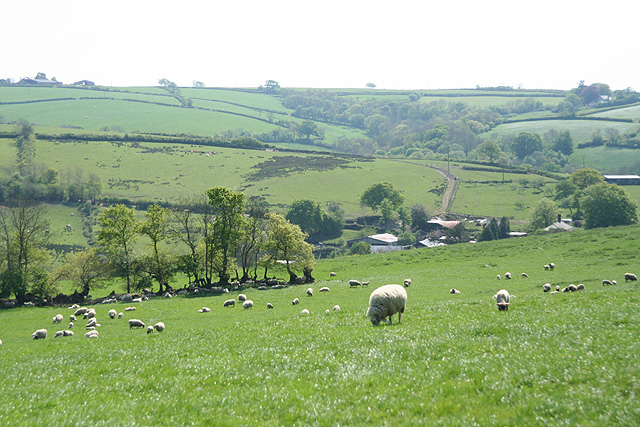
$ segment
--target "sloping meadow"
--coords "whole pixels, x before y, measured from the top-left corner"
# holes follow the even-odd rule
[[[239,297],[236,291],[221,296],[157,298],[139,304],[122,319],[108,319],[107,310],[125,311],[123,304],[97,306],[99,339],[83,338],[86,320],[76,321],[74,337],[52,338],[56,330],[68,328],[68,308],[23,308],[0,311],[0,363],[4,383],[0,391],[0,425],[321,425],[636,425],[640,420],[640,409],[637,404],[640,382],[639,352],[640,310],[637,282],[624,283],[624,272],[638,272],[639,226],[633,226],[365,256],[353,256],[318,262],[313,297],[306,296],[307,284],[278,290],[242,290],[254,303],[253,309],[223,308],[224,299]],[[371,291],[382,284],[401,283],[406,278],[412,278],[403,323],[373,327],[365,315]],[[508,311],[499,313],[491,296],[502,287],[515,296]],[[129,329],[127,320],[134,317],[150,325],[162,320],[167,330],[147,335],[144,329]],[[541,292],[545,282],[562,287],[584,282],[586,289],[581,292],[550,294]],[[32,341],[31,335],[37,328],[48,328],[49,338]],[[368,287],[349,288],[349,278],[372,282]],[[52,325],[52,317],[59,312],[66,317],[61,325]],[[601,279],[617,280],[618,285],[602,287]],[[495,278],[509,271],[514,277],[510,280]],[[552,261],[557,267],[551,272],[542,267]],[[211,313],[198,313],[204,305],[212,309]],[[450,295],[451,287],[462,293]],[[330,292],[318,292],[325,285]]]

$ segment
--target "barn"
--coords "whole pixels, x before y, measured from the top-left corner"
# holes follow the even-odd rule
[[[640,175],[603,175],[604,179],[608,183],[620,185],[640,185]]]

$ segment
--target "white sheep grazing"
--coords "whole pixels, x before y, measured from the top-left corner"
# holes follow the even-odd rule
[[[90,308],[83,316],[84,320],[85,319],[89,318],[90,319],[96,316],[96,312],[94,308]]]
[[[459,294],[460,292],[460,291],[454,288],[452,288],[449,292],[449,293],[454,294]]]
[[[68,307],[68,309],[78,309],[80,307],[77,303],[75,304],[71,305],[73,306]]]
[[[328,287],[323,287],[319,289],[319,292],[326,292],[330,291],[330,288]]]
[[[585,288],[584,284],[579,284],[576,286],[576,290],[584,290]]]
[[[120,319],[124,316],[123,312],[119,312],[118,315],[118,319]]]
[[[312,295],[313,297],[313,290],[312,288],[308,288],[306,291],[307,295],[311,297]]]
[[[92,330],[88,332],[84,335],[85,337],[86,338],[98,338],[98,331],[96,330]]]
[[[226,307],[230,306],[235,307],[235,299],[229,299],[224,302],[223,307]],[[244,301],[246,300],[246,296],[245,299],[240,301]],[[239,298],[240,300],[240,296],[239,294]]]
[[[608,285],[610,285],[608,286],[612,285],[612,282],[610,280],[604,279],[606,280],[602,280],[602,284],[603,286]]]
[[[349,281],[349,286],[352,287],[356,287],[361,286],[361,283],[357,280],[352,279],[350,280]]]
[[[638,280],[636,275],[632,273],[626,273],[624,274],[625,282],[632,281],[636,281]]]
[[[511,298],[507,290],[502,289],[495,294],[493,298],[496,299],[496,303],[500,311],[504,311],[508,310],[510,303],[510,298]]]
[[[550,268],[550,266],[549,265],[545,265],[542,267],[546,270],[549,270]]]
[[[267,303],[267,309],[273,309],[274,307],[271,303]]]
[[[563,288],[561,292],[566,293],[570,292],[570,289],[567,285],[567,287]]]
[[[337,311],[341,311],[339,310],[341,309],[339,305],[334,305],[333,310],[337,312]]]
[[[97,320],[96,318],[92,318],[92,320],[91,318],[87,324],[88,328],[90,326],[97,326]]]
[[[79,307],[81,308],[76,308],[78,309],[74,312],[75,316],[80,316],[85,314],[88,310],[88,308],[84,307]]]
[[[574,284],[570,284],[568,287],[569,291],[572,292],[576,291],[577,289],[577,288]]]
[[[330,277],[335,277],[338,275],[334,272],[330,272]]]
[[[88,330],[95,330],[96,328],[96,326],[92,326],[94,325],[90,326],[86,326],[85,329]]]
[[[555,264],[553,263],[549,263],[549,269],[552,270],[555,268]]]
[[[35,339],[46,339],[47,335],[47,330],[45,329],[38,329],[32,334],[32,338]]]
[[[497,280],[501,280],[501,277],[498,273],[497,278]]]
[[[299,300],[300,299],[296,298],[292,301],[292,305],[296,305],[299,304]]]
[[[147,333],[147,334],[151,334],[153,332],[154,328],[153,326],[149,325],[149,327],[148,325],[146,329]]]
[[[70,314],[69,319],[71,322],[75,322],[77,320],[76,316],[72,315],[71,316]]]
[[[111,309],[110,311],[109,309],[108,315],[111,319],[115,319],[115,318],[117,315],[117,311],[115,309]]]
[[[310,313],[308,309],[304,309],[301,311],[301,315],[309,315],[309,313]]]
[[[136,307],[126,307],[124,311],[126,312],[129,311],[136,311]]]
[[[247,298],[245,294],[239,294],[238,296],[238,300],[241,302],[243,302],[247,300]]]
[[[74,325],[73,321],[72,323],[71,321],[69,324],[69,329],[72,329]]]
[[[253,308],[253,301],[251,300],[245,300],[243,303],[243,309],[248,309]]]
[[[366,281],[362,282],[362,287],[367,287],[370,283],[370,281]]]
[[[511,274],[510,272],[506,272],[504,276],[506,277],[504,278],[508,280],[511,279]]]
[[[158,322],[152,327],[158,332],[163,332],[165,329],[165,324],[162,322]]]
[[[369,306],[367,314],[374,326],[379,326],[381,320],[388,318],[388,323],[392,325],[392,316],[398,312],[398,323],[400,323],[402,314],[405,309],[407,298],[406,290],[402,286],[395,284],[391,284],[380,287],[373,291],[370,297]]]
[[[63,337],[64,335],[64,331],[62,330],[55,332],[54,338]]]
[[[615,280],[613,280],[611,281],[612,285],[617,285],[617,281]]]
[[[523,278],[528,278],[529,277],[528,274],[523,272],[522,275]]]
[[[141,320],[137,319],[130,319],[128,322],[131,329],[135,327],[140,328],[144,328],[145,326],[145,325]]]
[[[63,315],[61,314],[57,314],[57,315],[53,317],[53,322],[54,324],[61,323],[63,319]]]
[[[549,283],[547,283],[543,285],[543,292],[545,292],[545,293],[550,291],[551,289],[551,284]]]
[[[410,278],[404,280],[404,285],[405,287],[409,287],[411,285],[412,281]]]
[[[201,309],[197,311],[201,313],[207,312],[211,312],[211,309],[207,307],[204,307]]]

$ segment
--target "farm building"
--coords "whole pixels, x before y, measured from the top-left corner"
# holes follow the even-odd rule
[[[606,182],[619,185],[640,185],[640,175],[603,175]]]
[[[86,80],[83,80],[75,82],[74,81],[73,85],[80,86],[95,86],[95,83],[92,81]]]
[[[461,222],[459,221],[445,221],[437,219],[435,219],[427,221],[428,227],[425,231],[442,230],[452,229],[453,228]]]
[[[347,247],[351,247],[355,243],[360,242],[364,242],[369,243],[372,247],[377,246],[397,246],[398,240],[397,236],[387,233],[377,234],[355,239],[347,240]]]
[[[28,85],[49,86],[62,85],[62,82],[58,82],[53,80],[45,79],[22,78],[18,83],[20,85]]]

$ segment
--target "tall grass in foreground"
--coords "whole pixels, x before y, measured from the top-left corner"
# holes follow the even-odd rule
[[[107,318],[108,305],[97,306],[100,336],[96,341],[83,338],[85,321],[77,321],[74,337],[53,339],[54,332],[67,326],[50,325],[52,315],[71,313],[65,308],[24,308],[0,311],[0,366],[4,383],[0,391],[0,425],[314,425],[323,426],[346,425],[639,425],[640,367],[636,361],[640,348],[640,296],[636,282],[624,283],[624,272],[638,272],[639,226],[634,226],[359,257],[347,257],[318,263],[314,297],[306,297],[304,285],[278,290],[245,290],[254,303],[254,309],[222,308],[222,302],[237,293],[214,297],[154,299],[138,305],[137,310],[119,321]],[[400,283],[407,277],[413,278],[403,323],[374,328],[364,315],[372,289],[385,283]],[[145,334],[144,330],[129,330],[125,319],[137,317],[149,325],[161,320],[168,326],[164,333]],[[544,294],[540,286],[546,282],[565,287],[568,283],[585,283],[586,291],[577,293]],[[498,312],[491,296],[502,287],[515,295],[509,312]],[[31,341],[31,332],[45,326],[51,335],[44,341]],[[348,288],[350,278],[372,281],[369,288]],[[618,286],[602,287],[600,279],[617,279]],[[496,275],[510,271],[515,279],[497,281]],[[542,264],[556,262],[555,271],[544,271]],[[211,313],[196,312],[204,305],[213,308]],[[462,291],[458,296],[447,293],[452,286]],[[320,286],[330,286],[331,292],[317,293]],[[300,297],[301,305],[291,306],[293,297]],[[308,317],[299,314],[304,307],[312,312]],[[334,304],[342,306],[338,313],[331,310]],[[328,281],[330,271],[339,275]],[[269,301],[276,309],[266,310]]]

